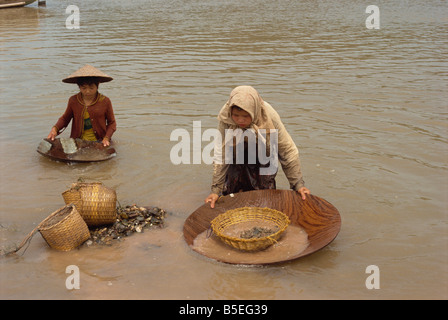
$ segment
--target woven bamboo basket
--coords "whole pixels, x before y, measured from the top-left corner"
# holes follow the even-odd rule
[[[69,251],[77,247],[90,238],[90,233],[87,225],[73,204],[69,204],[56,211],[39,224],[38,229],[41,234],[50,247],[62,251]]]
[[[256,251],[265,249],[277,242],[290,223],[289,219],[284,213],[270,208],[248,207],[236,208],[238,209],[229,210],[222,214],[221,214],[211,221],[211,227],[214,233],[225,243],[237,249],[245,251]],[[267,236],[255,238],[246,239],[236,235],[229,231],[231,229],[237,229],[238,225],[242,225],[247,226],[251,225],[255,227],[266,223],[276,228],[277,231]]]
[[[71,188],[62,193],[62,195],[66,204],[73,203],[88,226],[95,226],[111,224],[115,222],[116,218],[116,202],[117,198],[115,190],[108,188],[98,181],[93,183],[79,183],[73,184]]]
[[[11,251],[4,253],[7,255],[18,252],[21,249],[26,245],[30,243],[34,235],[39,231],[44,239],[51,248],[63,251],[69,251],[77,247],[90,238],[90,233],[87,225],[73,204],[69,204],[59,209],[51,214],[35,227],[24,239],[18,247]]]

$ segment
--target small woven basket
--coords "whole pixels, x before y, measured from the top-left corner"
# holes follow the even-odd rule
[[[77,247],[90,238],[90,233],[87,225],[73,204],[69,204],[54,212],[38,225],[38,230],[51,248],[62,251],[69,251]]]
[[[270,208],[248,207],[236,208],[238,209],[229,210],[222,214],[221,214],[211,221],[211,227],[214,233],[225,243],[237,249],[245,251],[256,251],[265,249],[277,242],[290,223],[289,219],[284,213]],[[256,226],[267,223],[277,229],[277,231],[265,237],[245,239],[231,234],[230,229],[234,229],[240,224]]]
[[[62,195],[66,204],[73,203],[88,226],[95,226],[111,224],[115,222],[117,216],[116,213],[116,202],[117,198],[115,190],[108,188],[98,181],[93,183],[79,183],[73,184],[71,188],[62,193]]]

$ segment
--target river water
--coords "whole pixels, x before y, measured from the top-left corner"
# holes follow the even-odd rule
[[[366,2],[351,0],[329,1],[312,0],[280,1],[249,0],[207,1],[153,0],[100,0],[66,1],[47,1],[47,5],[0,10],[0,173],[0,234],[2,247],[18,244],[41,220],[64,205],[61,193],[80,177],[115,188],[120,203],[159,206],[170,212],[165,229],[149,230],[109,247],[82,248],[69,252],[54,251],[37,233],[24,255],[0,260],[0,298],[5,299],[425,299],[448,299],[448,242],[447,238],[448,164],[448,90],[448,2],[404,0]],[[202,203],[209,192],[212,169],[207,163],[173,165],[169,151],[178,142],[169,140],[171,132],[178,128],[193,132],[193,121],[200,121],[202,131],[217,126],[216,115],[235,85],[250,84],[276,109],[299,148],[306,187],[338,208],[342,218],[342,230],[332,244],[311,255],[289,263],[264,267],[247,267],[218,263],[192,251],[183,240],[182,223]],[[88,62],[113,77],[114,81],[100,85],[100,91],[112,100],[118,126],[114,138],[118,156],[103,163],[65,164],[41,157],[35,149],[65,109],[68,97],[76,93],[77,87],[60,81]],[[68,265],[79,266],[81,289],[69,291],[65,285]],[[368,29],[365,24],[371,13],[365,13],[369,3],[379,6],[380,29]],[[379,266],[380,289],[366,289],[367,266]],[[78,2],[80,29],[69,29],[73,22],[65,8]],[[282,171],[276,179],[279,189],[289,188]]]

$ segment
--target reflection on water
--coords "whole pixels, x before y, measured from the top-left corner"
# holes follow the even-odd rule
[[[159,206],[172,212],[167,228],[129,238],[118,246],[98,250],[84,249],[66,253],[54,252],[36,235],[23,257],[1,261],[0,291],[3,298],[192,298],[207,299],[248,298],[282,299],[315,298],[448,298],[445,267],[448,260],[446,248],[447,158],[447,64],[448,38],[447,3],[443,1],[379,1],[381,29],[369,31],[365,26],[367,5],[354,0],[330,1],[187,1],[172,0],[98,1],[86,0],[79,4],[81,29],[65,29],[67,0],[61,0],[46,5],[0,10],[0,235],[2,246],[17,243],[44,218],[63,205],[62,192],[80,177],[100,181],[116,190],[120,202]],[[315,254],[291,263],[265,268],[234,267],[211,261],[188,248],[182,238],[182,221],[201,204],[210,191],[211,167],[205,164],[173,166],[168,157],[174,143],[169,140],[171,131],[180,127],[192,132],[194,121],[201,121],[202,130],[217,127],[216,116],[234,86],[252,84],[277,110],[299,148],[307,187],[336,206],[342,215],[342,230],[334,242]],[[91,164],[65,164],[42,158],[36,151],[37,145],[64,111],[68,98],[77,91],[76,86],[62,83],[62,79],[88,62],[114,77],[114,81],[100,85],[100,91],[111,99],[119,127],[114,136],[118,156],[106,162]],[[83,276],[79,293],[65,290],[65,266],[77,264]],[[367,265],[379,265],[382,277],[380,290],[372,291],[365,288]],[[277,177],[278,188],[289,188],[286,179],[281,172]]]

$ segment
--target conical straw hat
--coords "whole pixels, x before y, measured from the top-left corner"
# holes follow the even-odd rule
[[[88,64],[78,70],[68,77],[62,80],[63,82],[68,83],[77,83],[78,79],[84,77],[97,77],[100,83],[104,82],[108,82],[114,79],[96,68]]]

